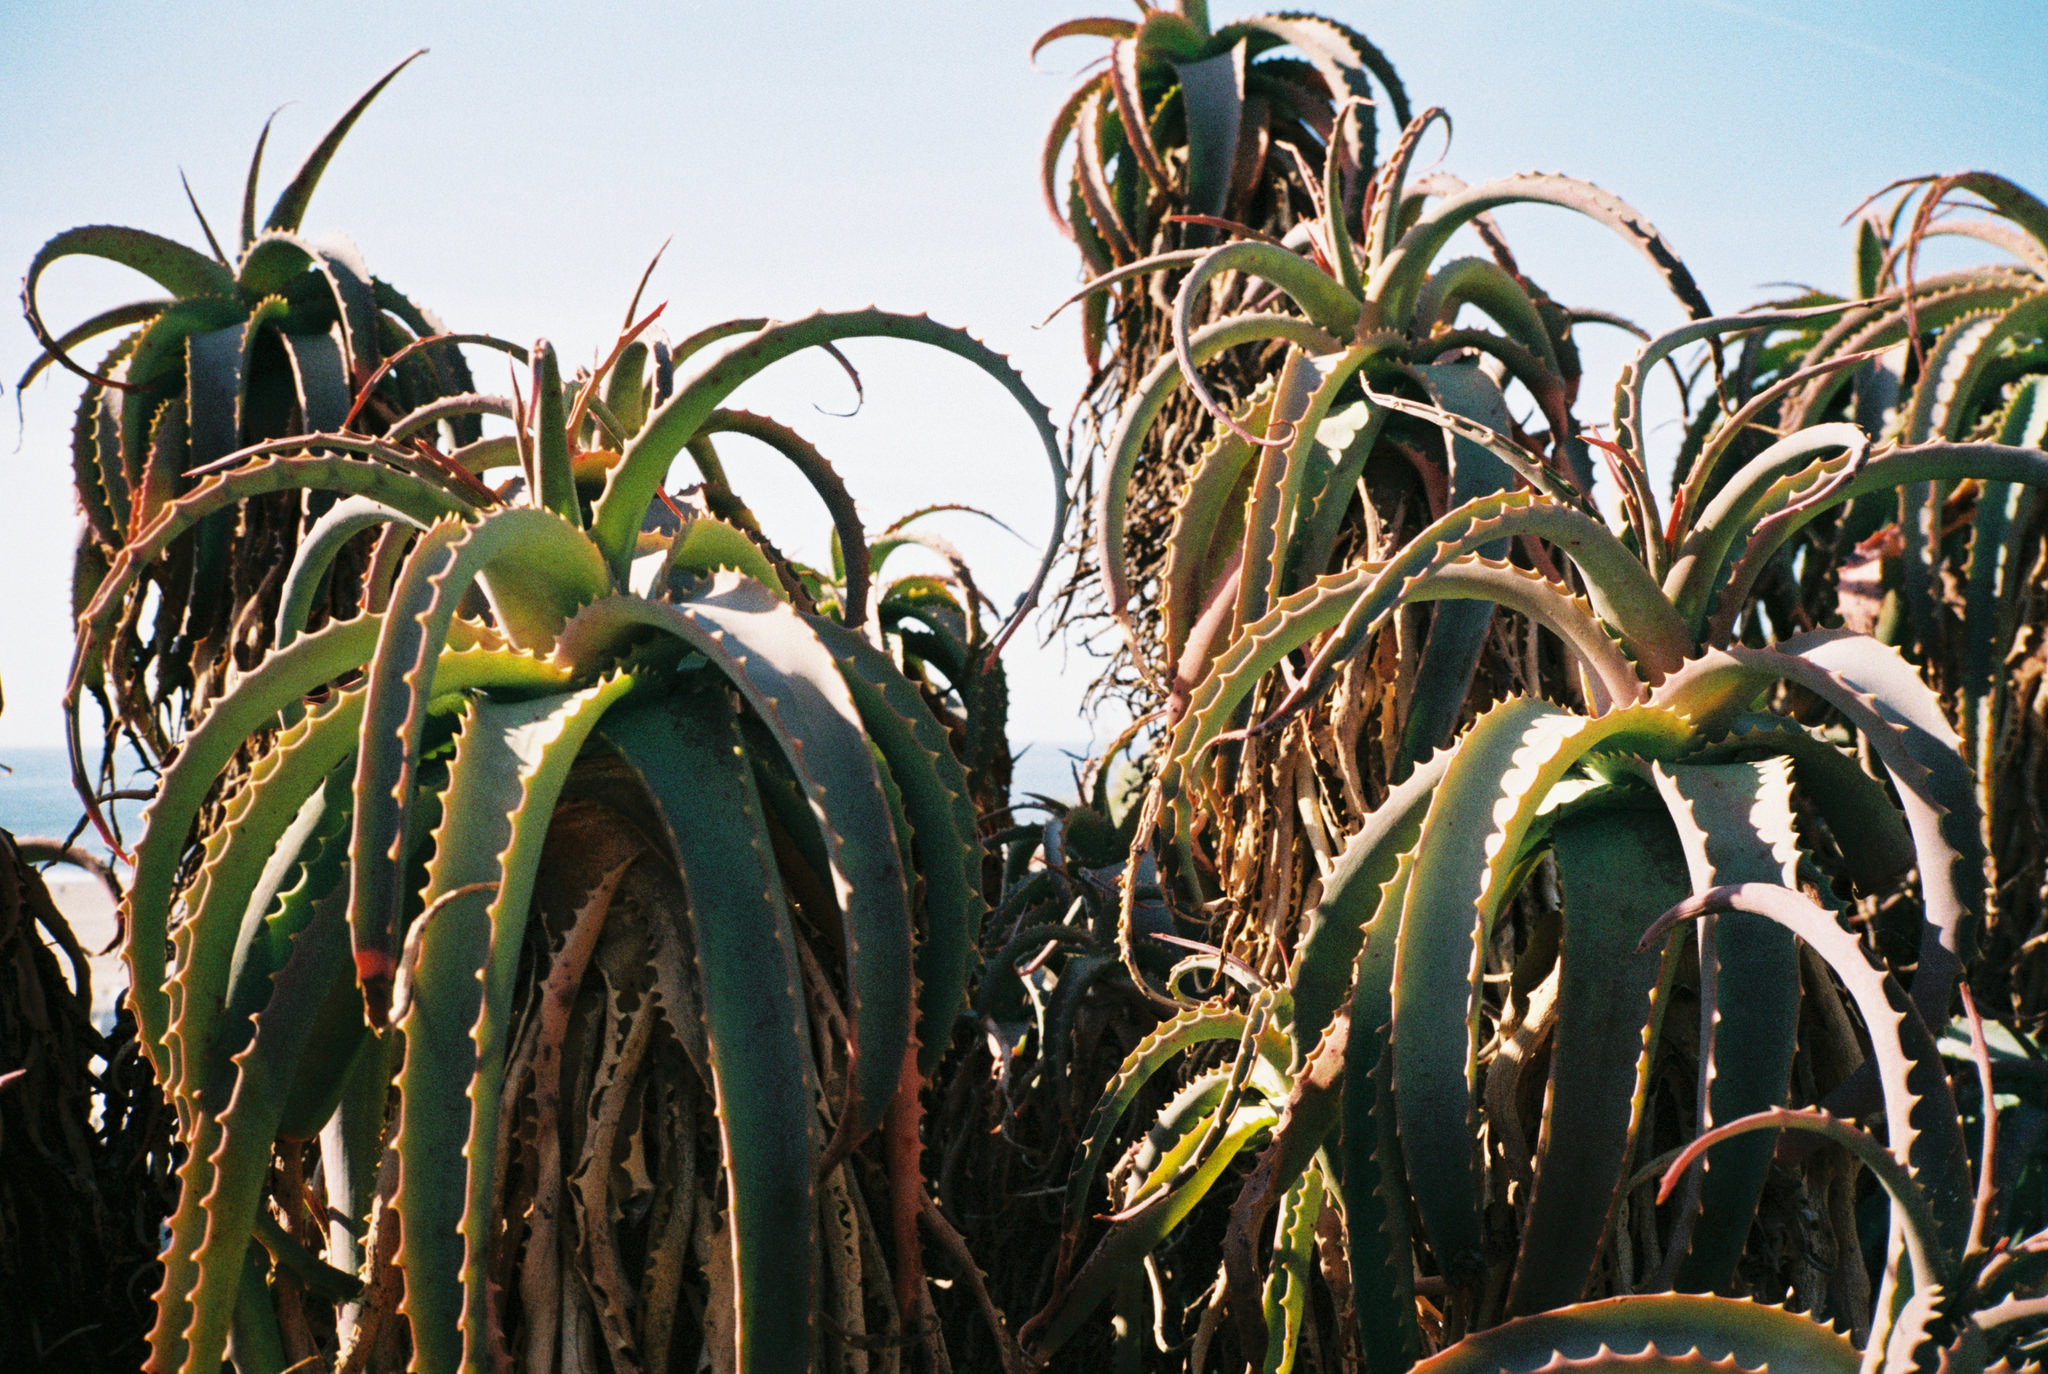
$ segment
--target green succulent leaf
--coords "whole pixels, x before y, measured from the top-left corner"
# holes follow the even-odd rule
[[[375,97],[407,66],[426,52],[422,49],[408,56],[391,69],[355,102],[329,130],[311,152],[275,202],[264,227],[269,230],[295,231],[302,220],[311,197],[328,164],[354,124]],[[256,158],[249,175],[249,194],[253,196],[263,143],[259,141]],[[250,236],[245,229],[245,244]],[[267,123],[263,134],[267,140]]]
[[[1523,697],[1495,706],[1470,729],[1425,814],[1399,931],[1393,978],[1394,1085],[1405,1160],[1418,1214],[1445,1275],[1455,1284],[1470,1282],[1483,1256],[1477,1177],[1472,1157],[1476,1033],[1483,950],[1499,907],[1508,898],[1507,879],[1541,801],[1593,749],[1670,753],[1689,731],[1685,717],[1657,707],[1624,707],[1590,720]]]
[[[1564,919],[1556,1020],[1531,1199],[1505,1310],[1516,1316],[1568,1305],[1581,1297],[1594,1268],[1640,1127],[1633,1090],[1655,1045],[1647,1033],[1662,960],[1656,950],[1637,950],[1643,929],[1690,891],[1676,832],[1643,812],[1606,808],[1563,822],[1551,831]]]
[[[896,1087],[913,1027],[912,927],[898,841],[857,707],[832,655],[797,612],[758,584],[731,573],[719,573],[703,594],[671,605],[618,595],[591,603],[565,628],[555,644],[557,657],[568,662],[593,662],[614,651],[637,630],[654,629],[702,655],[733,684],[772,735],[800,786],[827,854],[833,892],[845,921],[852,1044],[848,1075],[853,1099],[843,1113],[832,1153],[843,1153],[876,1128]]]
[[[1797,1040],[1800,982],[1796,950],[1787,933],[1742,914],[1701,929],[1700,1129],[1782,1105],[1789,1086]],[[1801,850],[1794,820],[1790,766],[1782,757],[1744,764],[1658,763],[1651,774],[1677,829],[1693,892],[1740,882],[1795,883]],[[1726,1286],[1746,1241],[1770,1166],[1773,1138],[1758,1137],[1714,1151],[1696,1190],[1698,1213],[1689,1251],[1676,1272],[1681,1286],[1705,1290]]]
[[[1517,1319],[1469,1337],[1415,1366],[1415,1374],[1535,1374],[1540,1370],[1561,1368],[1679,1374],[1728,1360],[1743,1369],[1794,1368],[1828,1374],[1849,1374],[1859,1368],[1859,1353],[1844,1336],[1806,1316],[1743,1299],[1661,1294],[1616,1297]]]

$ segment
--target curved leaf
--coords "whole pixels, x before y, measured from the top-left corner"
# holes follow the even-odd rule
[[[1859,1353],[1845,1337],[1803,1315],[1741,1299],[1663,1294],[1615,1297],[1511,1321],[1465,1339],[1415,1366],[1415,1374],[1532,1374],[1568,1361],[1571,1368],[1627,1370],[1648,1374],[1697,1368],[1695,1361],[1730,1361],[1743,1369],[1797,1369],[1818,1374],[1851,1374],[1859,1368]]]
[[[912,1028],[912,926],[896,834],[856,704],[831,654],[795,610],[753,581],[723,571],[713,577],[708,592],[673,605],[629,597],[610,597],[586,607],[563,631],[555,646],[558,659],[590,663],[643,627],[661,631],[707,659],[731,682],[774,736],[804,795],[827,854],[831,882],[845,922],[849,1018],[854,1028],[848,1073],[850,1098],[828,1157],[844,1152],[878,1126],[897,1085]]]

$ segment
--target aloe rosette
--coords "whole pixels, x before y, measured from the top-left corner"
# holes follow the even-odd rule
[[[1666,518],[1650,487],[1639,419],[1645,376],[1672,349],[1838,310],[1702,319],[1651,343],[1619,380],[1612,459],[1622,497],[1616,533],[1556,466],[1472,416],[1369,388],[1358,409],[1419,415],[1499,460],[1513,488],[1467,500],[1385,555],[1293,583],[1277,578],[1287,500],[1359,352],[1301,346],[1237,437],[1257,467],[1231,572],[1208,534],[1189,544],[1226,603],[1175,695],[1132,857],[1156,855],[1187,896],[1209,896],[1230,871],[1214,814],[1257,748],[1305,727],[1406,609],[1427,601],[1474,601],[1512,610],[1563,653],[1570,706],[1510,695],[1391,787],[1348,839],[1316,847],[1312,904],[1299,939],[1257,995],[1285,997],[1291,1053],[1261,1129],[1232,1136],[1238,1097],[1207,1104],[1199,1160],[1224,1147],[1261,1151],[1232,1230],[1256,1238],[1288,1197],[1324,1151],[1332,1160],[1321,1186],[1349,1246],[1348,1298],[1370,1367],[1404,1369],[1419,1351],[1411,1256],[1423,1255],[1469,1330],[1581,1298],[1625,1204],[1674,986],[1698,980],[1698,1128],[1784,1105],[1798,1039],[1801,974],[1792,936],[1760,920],[1718,919],[1695,944],[1634,952],[1636,938],[1667,905],[1727,883],[1839,882],[1855,893],[1881,892],[1914,868],[1921,884],[1911,1001],[1924,1022],[1943,1026],[1986,910],[1976,789],[1936,694],[1895,651],[1864,635],[1825,629],[1754,644],[1758,580],[1797,534],[1841,505],[1928,479],[2044,483],[2048,460],[2034,447],[1988,443],[1872,444],[1851,424],[1827,424],[1785,436],[1730,473],[1710,498]],[[1690,1175],[1657,1282],[1712,1289],[1730,1282],[1765,1180],[1768,1138],[1722,1145]],[[1036,1334],[1056,1344],[1158,1240],[1121,1211],[1043,1314]],[[1287,1368],[1299,1353],[1291,1327],[1268,1323],[1249,1260],[1233,1278],[1228,1252],[1216,1285],[1248,1355]],[[1504,914],[1541,869],[1556,894],[1550,934],[1503,946]],[[1120,944],[1130,974],[1171,1006],[1172,989],[1144,982],[1143,933],[1127,896]],[[1879,1106],[1874,1069],[1835,1086],[1829,1105],[1853,1115]],[[1184,527],[1221,524],[1221,503],[1189,503]],[[1549,1051],[1548,1083],[1525,1087],[1523,1070],[1540,1047]],[[1209,1184],[1188,1164],[1176,1222]],[[1809,724],[1769,706],[1796,698],[1824,708]],[[1887,1293],[1906,1293],[1901,1245],[1895,1231]],[[1323,783],[1312,772],[1298,796],[1306,829]],[[1542,1112],[1531,1140],[1514,1104],[1532,1093]],[[1717,461],[1731,434],[1713,430],[1698,461]],[[1880,782],[1843,747],[1853,741],[1883,772]],[[1570,1101],[1571,1129],[1552,1130],[1551,1109]],[[1255,568],[1264,596],[1227,583]],[[1180,1013],[1197,1028],[1223,1008]],[[1163,1067],[1134,1053],[1128,1073]],[[1968,1199],[1950,1168],[1945,1196]],[[1506,1200],[1512,1223],[1487,1219]],[[1326,335],[1357,329],[1333,316]],[[1809,836],[1795,818],[1824,818]]]
[[[340,236],[310,238],[301,230],[312,196],[344,139],[375,97],[414,59],[406,58],[361,96],[322,137],[259,220],[258,183],[270,125],[259,140],[247,176],[232,257],[194,202],[206,243],[204,251],[144,230],[99,224],[66,230],[42,246],[26,268],[23,310],[44,350],[19,381],[24,387],[55,364],[86,379],[73,431],[74,484],[85,518],[73,581],[82,605],[117,555],[195,487],[205,470],[246,445],[296,434],[347,429],[370,435],[432,400],[473,392],[468,368],[454,343],[422,343],[444,332],[439,320],[370,270],[357,248]],[[133,592],[117,633],[107,637],[87,684],[152,761],[167,753],[170,739],[266,647],[282,570],[326,497],[277,493],[196,524],[168,545]],[[168,295],[112,307],[59,332],[45,325],[37,294],[47,271],[75,257],[99,258],[146,275]],[[329,610],[347,612],[362,569],[351,562],[323,593]],[[458,411],[449,418],[449,442],[465,444],[480,436],[476,416]],[[119,339],[96,364],[79,362],[77,350],[111,333]]]
[[[1083,344],[1092,372],[1081,431],[1098,455],[1111,425],[1172,339],[1171,277],[1222,237],[1246,232],[1305,250],[1323,236],[1315,222],[1324,178],[1334,178],[1345,214],[1356,216],[1379,156],[1377,122],[1408,123],[1410,100],[1391,62],[1362,32],[1325,16],[1286,11],[1214,22],[1203,2],[1140,8],[1139,17],[1071,19],[1045,31],[1032,54],[1063,38],[1107,39],[1108,51],[1061,104],[1047,135],[1041,165],[1041,189],[1054,223],[1075,243],[1083,272],[1103,285],[1079,298]],[[1144,441],[1144,458],[1131,493],[1128,543],[1144,577],[1156,572],[1180,487],[1207,423],[1198,406],[1183,396],[1168,398],[1162,422]],[[1064,601],[1090,618],[1102,610],[1095,543],[1083,533]],[[1248,391],[1278,360],[1272,349],[1219,358],[1211,373],[1227,391]],[[1245,309],[1260,284],[1239,276],[1198,304],[1203,323]],[[1160,276],[1124,272],[1142,261],[1161,265]],[[1081,471],[1084,485],[1096,481],[1092,463]]]
[[[178,743],[150,806],[123,915],[139,1036],[177,1108],[186,1158],[164,1260],[152,1369],[278,1368],[304,1357],[306,1294],[335,1304],[335,1359],[374,1368],[406,1349],[415,1369],[482,1368],[511,1345],[539,1366],[580,1367],[587,1341],[663,1365],[678,1334],[680,1265],[694,1245],[733,1303],[696,1338],[745,1369],[806,1369],[822,1342],[859,1342],[877,1286],[898,1309],[917,1300],[916,1224],[923,1184],[916,1165],[917,1091],[951,1041],[983,913],[977,821],[962,748],[1002,748],[998,652],[1036,596],[1044,565],[1006,623],[984,628],[965,577],[898,577],[868,591],[888,538],[871,550],[838,474],[792,430],[722,405],[733,389],[790,353],[868,336],[918,340],[965,358],[1016,397],[1044,444],[1064,520],[1064,466],[1047,417],[1007,362],[965,334],[927,320],[868,310],[715,326],[672,346],[632,331],[596,373],[565,381],[546,342],[533,349],[524,398],[429,402],[376,439],[331,432],[241,449],[135,532],[83,614],[73,698],[87,685],[141,577],[188,532],[271,492],[316,494],[322,507],[283,578],[273,648],[234,680]],[[713,436],[759,438],[817,485],[835,519],[842,574],[802,568],[770,544],[728,478]],[[888,1121],[897,1281],[862,1253],[868,1213],[839,1163]],[[619,1258],[618,1167],[671,1179],[637,1280]],[[690,1208],[688,1084],[694,1071],[714,1103],[724,1202]],[[448,457],[406,444],[435,420],[511,411],[515,432]],[[372,546],[361,613],[315,624],[308,615],[339,558]],[[314,1137],[331,1225],[307,1221],[289,1185]],[[580,1265],[590,1302],[561,1306],[521,1276]],[[189,874],[181,868],[199,808],[225,783],[224,815]],[[669,466],[687,451],[706,480],[674,499],[662,493]],[[614,817],[589,847],[561,839],[590,805]],[[272,730],[244,776],[223,775],[249,739]],[[509,465],[519,476],[493,489],[480,472]]]
[[[1975,171],[1905,180],[1883,192],[1857,224],[1854,302],[1804,328],[1757,336],[1735,357],[1726,398],[1705,397],[1694,429],[1718,423],[1733,404],[1782,429],[1847,418],[1899,443],[1980,440],[2038,447],[2048,424],[2048,207],[2035,194],[1994,173]],[[2024,765],[2042,731],[2039,646],[2026,631],[2039,620],[2044,507],[2026,483],[1935,479],[1872,495],[1801,535],[1759,584],[1773,617],[1841,615],[1905,651],[1940,689],[1974,769],[1995,867],[1985,992],[2010,997],[2019,1015],[2032,1017],[2038,979],[2022,949],[2044,919],[2038,872],[2048,857],[2037,793]],[[1931,243],[1960,238],[1995,251],[1994,259],[1955,270],[1927,271],[1920,262]],[[1691,485],[1709,495],[1738,461],[1766,441],[1753,430],[1716,470],[1695,471]]]

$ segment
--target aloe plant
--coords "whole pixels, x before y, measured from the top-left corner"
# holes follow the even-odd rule
[[[433,400],[474,391],[468,368],[454,343],[425,343],[444,332],[439,320],[369,270],[357,248],[341,237],[309,239],[300,232],[311,198],[345,137],[372,101],[418,54],[382,76],[323,136],[259,221],[259,176],[270,130],[267,123],[248,170],[232,258],[194,201],[206,245],[203,251],[149,231],[104,225],[73,228],[45,243],[28,265],[22,296],[26,318],[44,349],[17,384],[23,388],[54,364],[86,379],[73,431],[74,485],[86,518],[73,579],[79,609],[116,557],[213,466],[247,444],[303,433],[349,429],[367,436]],[[178,731],[263,653],[276,607],[278,577],[326,498],[279,492],[195,526],[167,548],[134,590],[118,633],[108,638],[88,680],[108,722],[109,746],[122,726],[150,763],[165,758]],[[169,295],[112,307],[58,333],[44,323],[37,292],[47,270],[75,256],[103,259],[146,275]],[[352,612],[363,567],[349,557],[322,595],[322,614]],[[480,438],[478,417],[458,410],[448,418],[449,439],[458,446]],[[77,349],[115,332],[119,339],[96,365],[78,361]]]
[[[1206,3],[1140,6],[1140,18],[1084,17],[1053,26],[1035,42],[1033,56],[1058,39],[1108,38],[1110,53],[1065,99],[1048,132],[1041,162],[1041,187],[1049,215],[1076,247],[1087,275],[1097,278],[1164,253],[1177,268],[1192,260],[1222,232],[1247,232],[1306,248],[1320,233],[1314,223],[1326,173],[1336,184],[1346,213],[1355,218],[1377,158],[1375,111],[1402,125],[1410,119],[1408,96],[1391,62],[1365,35],[1326,17],[1288,11],[1212,25]],[[1100,449],[1103,425],[1123,408],[1170,340],[1171,300],[1158,282],[1111,275],[1104,289],[1081,300],[1083,345],[1092,373],[1087,395],[1089,447]],[[1175,397],[1158,432],[1148,438],[1131,500],[1128,542],[1143,573],[1156,572],[1179,487],[1206,423],[1197,406]],[[1093,543],[1083,539],[1064,599],[1071,615],[1100,610]],[[1219,362],[1220,386],[1249,389],[1276,359],[1235,357]],[[1240,308],[1249,298],[1227,289],[1203,304],[1205,320]],[[1339,113],[1355,101],[1356,116],[1346,121]]]
[[[919,1090],[951,1040],[984,907],[972,790],[936,704],[973,747],[1002,749],[995,656],[1035,599],[1045,565],[1006,623],[984,629],[972,599],[939,579],[895,579],[871,605],[872,552],[841,482],[817,450],[778,422],[721,407],[734,388],[790,353],[866,336],[919,340],[962,357],[1011,391],[1043,439],[1063,520],[1064,468],[1047,416],[1005,361],[963,333],[923,319],[870,311],[718,324],[672,346],[629,334],[601,368],[565,383],[550,345],[535,346],[524,398],[429,402],[374,439],[335,431],[241,448],[122,546],[84,613],[72,698],[90,683],[142,577],[191,530],[273,492],[317,494],[324,504],[282,580],[273,644],[182,738],[150,805],[125,906],[126,952],[141,1040],[177,1109],[184,1159],[152,1340],[152,1369],[280,1368],[316,1355],[351,1367],[478,1368],[513,1351],[525,1368],[666,1365],[680,1341],[748,1369],[796,1369],[865,1349],[873,1312],[889,1312],[884,1340],[921,1328]],[[735,432],[761,440],[797,466],[833,511],[844,577],[797,566],[770,544],[727,476],[714,439]],[[309,625],[335,560],[359,537],[377,543],[360,614]],[[435,420],[511,409],[515,434],[453,455],[409,445]],[[180,870],[198,810],[247,740],[272,730],[186,878]],[[877,1226],[845,1159],[878,1130],[886,1138],[888,1227]],[[694,1250],[719,1297],[697,1325],[680,1292]],[[677,499],[661,492],[671,461],[688,451],[705,481]],[[519,478],[493,489],[478,472],[516,463]]]
[[[2025,775],[2041,736],[2040,647],[2025,628],[2038,623],[2044,511],[2033,489],[2021,484],[1935,481],[1860,500],[1841,517],[1811,529],[1767,571],[1761,587],[1774,620],[1843,618],[1899,646],[1937,685],[1975,771],[1994,865],[1983,992],[2031,1021],[2038,1014],[2040,974],[2023,950],[2045,919],[2039,874],[2048,857],[2048,839],[2038,821],[2040,788]],[[1704,428],[1769,389],[1782,393],[1756,417],[1789,428],[1843,417],[1903,443],[1974,438],[2038,446],[2047,432],[2048,208],[2032,193],[1993,173],[1913,178],[1888,189],[1858,224],[1853,306],[1822,322],[1756,339],[1736,356],[1725,395],[1704,395],[1695,428]],[[2000,251],[2001,259],[1956,271],[1925,273],[1919,262],[1930,239],[1965,237]],[[1700,493],[1711,492],[1741,454],[1738,446],[1717,470],[1694,474]],[[1801,369],[1809,376],[1787,389],[1771,385]]]
[[[1997,1119],[1985,1117],[1975,1180],[1960,1127],[1961,1115],[1934,1038],[1906,993],[1830,911],[1796,890],[1769,882],[1714,887],[1675,906],[1644,932],[1644,949],[1685,921],[1731,912],[1762,918],[1793,934],[1829,968],[1861,1013],[1885,1089],[1886,1140],[1879,1141],[1845,1120],[1820,1112],[1772,1108],[1717,1126],[1672,1159],[1661,1188],[1668,1194],[1695,1158],[1718,1142],[1755,1132],[1788,1129],[1813,1133],[1855,1159],[1875,1177],[1891,1205],[1893,1245],[1870,1336],[1861,1354],[1835,1330],[1789,1312],[1731,1299],[1666,1295],[1623,1297],[1515,1320],[1461,1342],[1417,1367],[1433,1371],[1544,1368],[1560,1357],[1591,1367],[1685,1369],[1702,1357],[1750,1366],[1796,1362],[1801,1368],[1901,1371],[1939,1368],[1967,1371],[2029,1367],[2041,1358],[2048,1306],[2040,1291],[2048,1276],[2048,1234],[2010,1234],[2003,1223]],[[1972,1004],[1964,1022],[1982,1098],[1994,1092],[1994,1063]]]
[[[1348,1299],[1369,1367],[1401,1369],[1422,1348],[1409,1281],[1419,1254],[1445,1302],[1435,1340],[1579,1299],[1619,1224],[1666,1038],[1663,1019],[1676,994],[1698,998],[1697,1101],[1686,1104],[1699,1128],[1781,1104],[1792,1090],[1801,974],[1791,939],[1759,921],[1721,920],[1692,950],[1627,955],[1644,926],[1686,893],[1731,882],[1841,882],[1848,891],[1882,892],[1917,867],[1922,901],[1905,957],[1918,963],[1912,997],[1922,1015],[1942,1025],[1985,911],[1977,795],[1936,696],[1892,650],[1841,630],[1776,636],[1754,594],[1773,557],[1817,518],[1855,499],[1918,481],[2048,479],[2048,459],[2031,446],[1942,442],[1875,447],[1851,424],[1792,432],[1734,470],[1710,497],[1690,479],[1714,467],[1755,411],[1725,416],[1697,445],[1668,519],[1648,482],[1641,396],[1648,373],[1679,346],[1839,314],[1840,306],[1704,318],[1650,343],[1616,386],[1615,442],[1598,441],[1618,482],[1620,530],[1609,529],[1565,459],[1564,433],[1542,456],[1475,405],[1406,395],[1374,382],[1423,298],[1428,258],[1461,218],[1515,196],[1580,201],[1638,234],[1654,258],[1666,255],[1638,220],[1590,191],[1519,178],[1424,210],[1375,257],[1370,231],[1351,287],[1299,258],[1258,243],[1217,248],[1181,287],[1180,378],[1162,369],[1153,395],[1197,378],[1201,340],[1184,309],[1207,273],[1262,272],[1295,300],[1309,319],[1247,323],[1242,334],[1295,342],[1282,372],[1236,415],[1203,461],[1229,470],[1189,488],[1164,583],[1178,671],[1131,865],[1155,855],[1183,900],[1221,898],[1222,932],[1207,935],[1249,966],[1260,987],[1249,1010],[1187,1005],[1147,976],[1127,896],[1119,941],[1127,971],[1170,1009],[1177,1038],[1139,1049],[1124,1077],[1142,1081],[1200,1042],[1282,1036],[1256,1096],[1244,1074],[1187,1078],[1190,1097],[1154,1123],[1147,1149],[1160,1161],[1118,1208],[1089,1259],[1063,1272],[1031,1335],[1053,1349],[1102,1302],[1207,1191],[1232,1153],[1259,1149],[1228,1231],[1235,1243],[1261,1247],[1268,1226],[1306,1247],[1321,1223],[1290,1210],[1322,1196],[1349,1245]],[[1538,663],[1536,630],[1562,650],[1561,678],[1530,672],[1530,685],[1561,693],[1560,704],[1509,693],[1448,749],[1410,729],[1388,751],[1390,788],[1376,806],[1361,761],[1357,691],[1378,635],[1423,601],[1474,601],[1515,611]],[[1449,441],[1496,462],[1496,491],[1471,495],[1404,543],[1387,540],[1338,572],[1317,520],[1341,507],[1389,415],[1436,426]],[[1646,1220],[1661,1258],[1610,1282],[1722,1287],[1731,1280],[1755,1213],[1771,1151],[1766,1139],[1719,1148],[1674,1215]],[[1299,1331],[1286,1256],[1267,1266],[1227,1248],[1215,1289],[1243,1354],[1291,1368]],[[1456,720],[1477,641],[1444,645],[1440,612],[1420,661],[1457,662],[1433,687],[1440,719]],[[1506,918],[1510,903],[1541,873],[1544,934]],[[1838,1109],[1878,1105],[1869,1070],[1832,1087]],[[1842,746],[1853,743],[1880,762],[1903,811]],[[1825,361],[1765,388],[1766,402],[1825,372]],[[1097,1130],[1113,1130],[1130,1099],[1110,1092]],[[1550,1051],[1548,1086],[1525,1086],[1531,1058]],[[1083,1209],[1070,1213],[1075,1257],[1088,1254]],[[1118,598],[1114,533],[1104,533],[1103,567]],[[1238,796],[1264,831],[1232,828]],[[1570,1101],[1571,1129],[1552,1131],[1550,1108]],[[1113,532],[1118,467],[1101,488]],[[1142,403],[1124,418],[1126,436],[1150,420]]]
[[[1216,657],[1280,600],[1356,559],[1383,560],[1451,508],[1525,480],[1570,506],[1590,508],[1589,451],[1568,411],[1579,381],[1570,313],[1550,302],[1501,249],[1499,259],[1436,260],[1455,230],[1517,200],[1566,206],[1610,225],[1652,259],[1691,314],[1711,313],[1674,252],[1643,216],[1604,191],[1560,176],[1519,177],[1471,189],[1441,177],[1408,187],[1412,159],[1441,110],[1416,118],[1375,176],[1366,224],[1358,235],[1346,229],[1335,179],[1327,180],[1320,239],[1336,246],[1324,265],[1277,245],[1242,239],[1202,253],[1179,284],[1173,354],[1154,361],[1120,418],[1102,465],[1093,528],[1107,609],[1124,624],[1136,663],[1159,665],[1143,699],[1176,719]],[[1571,692],[1567,666],[1524,636],[1498,635],[1488,606],[1450,603],[1435,608],[1427,630],[1409,615],[1393,649],[1353,671],[1336,736],[1316,732],[1298,748],[1271,740],[1249,747],[1240,777],[1271,777],[1289,791],[1305,787],[1305,768],[1342,783],[1331,814],[1263,805],[1263,788],[1242,786],[1217,813],[1218,852],[1235,856],[1208,880],[1235,899],[1297,910],[1304,849],[1324,856],[1385,788],[1468,719],[1467,690]],[[1134,559],[1131,493],[1176,396],[1209,409],[1217,430],[1193,463],[1154,579]],[[1287,348],[1281,367],[1233,410],[1211,396],[1204,365],[1250,342]],[[1260,309],[1197,325],[1197,307],[1214,279],[1234,274],[1268,284],[1301,314]],[[1258,965],[1288,947],[1291,917],[1238,953]],[[1545,424],[1532,435],[1510,417],[1509,388],[1531,395]],[[1490,327],[1458,325],[1467,305]],[[1128,269],[1139,276],[1171,264],[1158,259]],[[1508,547],[1497,539],[1478,547],[1498,559]]]

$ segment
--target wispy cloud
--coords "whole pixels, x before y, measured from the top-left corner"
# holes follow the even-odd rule
[[[2021,110],[2037,108],[2039,103],[2022,96],[2012,88],[1942,63],[1733,0],[1692,0],[1692,4],[1798,34],[1824,45],[1859,54],[1947,81]],[[1925,12],[1932,18],[1938,11],[1931,9]]]

